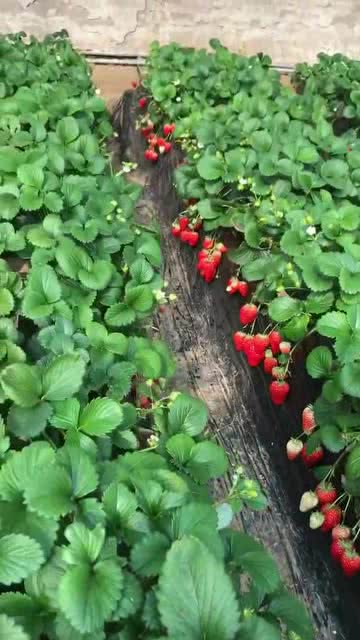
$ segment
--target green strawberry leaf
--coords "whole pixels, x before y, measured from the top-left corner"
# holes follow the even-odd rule
[[[333,360],[331,350],[327,347],[320,346],[313,349],[307,358],[306,363],[306,367],[307,371],[312,378],[324,378],[328,377],[331,373]]]
[[[61,580],[59,586],[59,607],[74,628],[82,634],[95,632],[102,629],[104,623],[116,608],[121,596],[123,581],[122,571],[116,560],[110,559],[98,562],[94,565],[86,564],[70,567]]]
[[[171,545],[170,541],[164,534],[157,532],[152,533],[148,533],[142,540],[135,544],[131,551],[131,565],[134,572],[140,576],[145,577],[159,576],[166,557],[167,552]]]
[[[275,298],[270,304],[268,310],[269,315],[271,319],[275,322],[283,322],[291,319],[295,315],[299,314],[302,307],[302,303],[298,300],[295,299],[288,296],[284,296]]]
[[[21,626],[17,625],[14,620],[9,617],[5,615],[1,614],[0,617],[0,636],[7,640],[30,640],[30,636],[23,630]]]
[[[360,398],[360,363],[358,362],[351,363],[345,364],[341,371],[340,376],[340,384],[342,389],[345,394],[350,395],[356,398]]]
[[[185,538],[174,543],[168,553],[161,575],[157,594],[161,619],[170,636],[180,640],[200,640],[205,637],[209,640],[233,640],[239,627],[239,613],[235,593],[230,578],[225,574],[222,564],[216,559],[212,555],[202,543],[195,538]],[[172,598],[175,590],[177,595],[176,599]],[[181,572],[177,571],[181,565]]]
[[[10,365],[2,371],[0,380],[2,388],[6,396],[18,405],[25,408],[34,406],[40,401],[42,390],[40,377],[36,367],[32,367],[26,364],[19,363]]]
[[[126,326],[131,324],[135,321],[136,317],[135,311],[128,306],[124,303],[118,303],[110,306],[105,314],[105,322],[110,326],[119,327]]]
[[[41,516],[49,518],[57,518],[65,515],[73,510],[73,492],[71,479],[65,468],[53,465],[45,469],[40,469],[32,480],[30,484],[25,490],[25,500],[29,508]]]
[[[334,311],[325,314],[317,321],[316,328],[319,334],[331,338],[336,338],[340,336],[347,336],[350,331],[350,327],[345,314],[341,312]]]
[[[40,545],[34,540],[26,536],[19,534],[10,534],[0,538],[0,582],[6,586],[18,583],[31,574],[38,570],[41,565],[44,561],[44,557]]]
[[[0,316],[5,316],[9,315],[14,308],[15,304],[13,295],[10,290],[3,287],[0,290]]]
[[[250,576],[256,586],[268,593],[272,593],[279,587],[280,581],[280,576],[275,562],[262,545],[249,536],[242,533],[232,531],[229,536],[229,541],[231,557],[233,562]]]
[[[199,435],[204,429],[208,419],[208,415],[206,407],[203,402],[186,394],[180,394],[171,405],[168,418],[168,425],[169,433],[173,434],[182,432],[192,436]]]
[[[187,464],[187,468],[194,480],[202,484],[204,484],[210,480],[221,476],[227,471],[228,465],[228,460],[224,449],[211,441],[205,441],[196,444],[191,451],[190,458]]]
[[[28,440],[39,435],[46,427],[48,421],[52,414],[52,408],[50,404],[45,402],[41,402],[31,407],[25,407],[13,405],[10,409],[7,419],[7,425],[10,431],[20,438],[26,439]]]
[[[56,358],[51,362],[45,370],[42,378],[43,398],[52,401],[61,401],[71,397],[78,391],[82,383],[85,371],[85,362],[78,355],[63,355]]]
[[[120,404],[109,398],[94,398],[81,412],[79,422],[79,428],[86,434],[94,436],[102,436],[112,431],[121,424],[123,417],[123,413]]]

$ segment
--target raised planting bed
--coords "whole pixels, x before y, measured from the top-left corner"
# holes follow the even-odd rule
[[[0,233],[2,258],[0,262],[0,632],[1,640],[233,640],[296,639],[313,640],[314,634],[303,604],[286,589],[275,561],[257,540],[230,527],[235,514],[244,509],[264,507],[267,502],[258,483],[238,471],[228,492],[212,496],[210,481],[223,478],[230,468],[226,452],[207,431],[208,412],[203,402],[185,392],[175,392],[170,382],[176,367],[170,348],[151,330],[154,311],[170,302],[160,271],[161,253],[157,229],[134,216],[141,188],[123,177],[128,166],[115,171],[106,142],[112,131],[105,105],[96,93],[86,61],[72,47],[65,33],[50,35],[42,42],[17,34],[0,37]]]
[[[206,400],[210,408],[211,428],[221,440],[233,459],[245,465],[251,476],[261,480],[269,498],[269,511],[264,519],[242,513],[241,520],[245,527],[266,541],[276,555],[289,581],[311,606],[316,627],[316,638],[344,637],[355,640],[360,620],[356,604],[359,598],[359,579],[346,579],[329,556],[329,543],[325,544],[323,534],[309,530],[308,521],[299,511],[300,499],[305,490],[314,487],[314,474],[298,461],[289,467],[285,449],[288,438],[300,432],[303,407],[317,398],[321,385],[306,374],[305,358],[314,345],[311,338],[295,351],[292,366],[296,373],[291,380],[292,392],[284,406],[274,407],[268,395],[269,378],[259,369],[250,369],[244,357],[235,351],[232,345],[232,335],[239,330],[239,300],[225,292],[227,281],[235,266],[225,258],[221,265],[220,277],[207,286],[196,273],[196,257],[191,249],[180,249],[178,239],[173,237],[172,226],[184,210],[184,202],[175,189],[174,169],[185,159],[179,148],[161,158],[152,166],[144,157],[146,144],[139,130],[144,111],[144,100],[139,104],[139,94],[129,92],[114,115],[121,139],[121,149],[127,159],[137,161],[148,181],[147,197],[155,209],[161,229],[166,257],[166,278],[178,296],[177,304],[160,317],[160,332],[177,345],[178,356],[188,372],[181,383],[191,386],[198,395]],[[222,237],[230,247],[238,242],[238,233],[227,232]],[[193,208],[193,220],[198,215]]]

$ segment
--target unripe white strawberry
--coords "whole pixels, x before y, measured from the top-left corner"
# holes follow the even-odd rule
[[[303,448],[303,444],[302,441],[294,438],[291,438],[288,442],[286,446],[287,456],[289,460],[293,460],[297,458],[300,454]]]
[[[306,491],[302,496],[300,502],[300,507],[299,505],[300,512],[304,513],[313,509],[318,505],[319,501],[317,496],[314,492],[310,491]]]
[[[318,511],[314,511],[310,516],[309,524],[311,529],[315,530],[316,529],[320,528],[323,524],[325,519],[324,515],[320,512]]]

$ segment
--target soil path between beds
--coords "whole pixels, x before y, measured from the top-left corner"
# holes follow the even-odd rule
[[[117,114],[117,126],[121,125],[120,148],[123,159],[136,161],[139,166],[133,177],[145,187],[138,214],[145,221],[156,220],[160,227],[164,260],[164,275],[169,284],[169,292],[177,293],[177,301],[158,317],[156,331],[171,347],[177,359],[176,388],[186,390],[202,399],[209,408],[209,428],[226,450],[233,465],[242,464],[250,477],[258,479],[268,497],[268,508],[261,513],[244,509],[234,524],[261,540],[277,560],[284,580],[304,601],[312,613],[316,640],[357,640],[360,626],[360,580],[347,581],[334,565],[329,555],[330,537],[309,530],[307,517],[297,511],[301,494],[315,485],[312,476],[299,461],[290,465],[285,454],[285,445],[289,437],[299,431],[301,409],[314,398],[313,384],[306,375],[303,362],[298,363],[291,399],[281,408],[273,407],[267,389],[269,381],[258,369],[252,371],[241,354],[235,352],[232,345],[232,334],[239,329],[238,316],[239,302],[225,293],[224,274],[209,286],[200,279],[195,268],[197,252],[181,245],[170,233],[172,221],[182,208],[173,186],[173,168],[178,159],[174,152],[153,167],[143,159],[144,144],[135,126],[136,106],[132,94],[127,93]],[[214,488],[216,494],[223,495],[232,483],[229,477],[217,482]]]

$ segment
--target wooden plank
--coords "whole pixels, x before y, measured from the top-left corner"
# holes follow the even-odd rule
[[[92,64],[91,67],[93,80],[95,85],[100,91],[101,95],[107,103],[109,109],[111,109],[123,93],[131,87],[131,81],[138,81],[139,75],[136,66],[126,66],[106,64]]]
[[[305,404],[316,397],[316,388],[306,375],[303,364],[298,362],[290,399],[284,407],[276,408],[271,404],[267,389],[269,381],[258,369],[251,370],[241,354],[235,352],[231,343],[232,333],[239,328],[238,317],[239,302],[225,293],[224,280],[228,274],[222,270],[222,277],[209,286],[198,277],[195,270],[196,252],[180,245],[170,234],[171,222],[182,209],[175,192],[172,179],[174,164],[178,159],[175,152],[163,159],[158,166],[152,167],[142,159],[144,144],[135,128],[135,101],[133,95],[127,93],[117,119],[123,126],[122,133],[126,157],[139,162],[139,172],[146,191],[139,212],[147,219],[151,210],[160,224],[165,262],[164,274],[170,289],[178,295],[177,302],[159,317],[158,334],[169,343],[175,352],[178,362],[177,387],[189,390],[207,403],[210,414],[210,429],[228,452],[234,465],[243,464],[250,476],[259,480],[268,496],[269,506],[262,514],[245,510],[238,519],[237,524],[263,541],[276,558],[286,583],[305,601],[312,613],[317,640],[356,640],[360,626],[359,595],[359,581],[350,582],[343,577],[331,560],[329,552],[330,538],[309,529],[307,517],[297,511],[302,492],[314,486],[313,476],[298,462],[290,465],[285,454],[285,443],[290,436],[299,432],[301,410]],[[217,495],[223,495],[231,485],[228,477],[216,483],[214,489]]]

